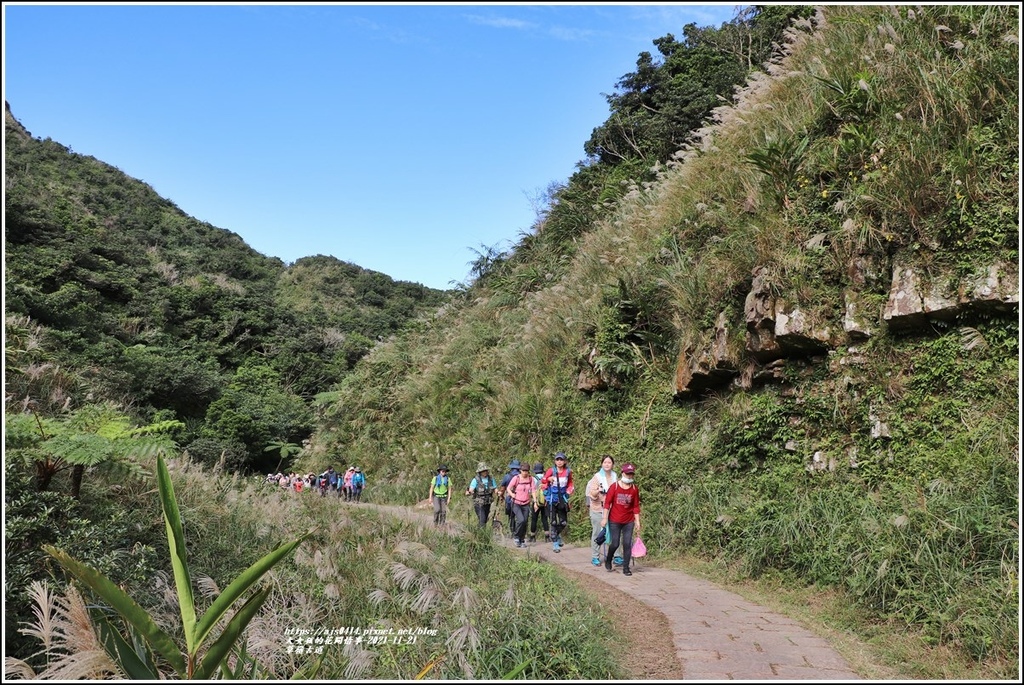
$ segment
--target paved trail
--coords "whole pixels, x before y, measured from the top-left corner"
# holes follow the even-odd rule
[[[550,544],[535,543],[517,550],[508,536],[503,541],[511,549],[595,578],[627,593],[668,618],[678,657],[684,668],[684,680],[861,680],[846,660],[833,649],[826,640],[811,633],[793,619],[753,603],[734,593],[679,571],[650,566],[643,560],[634,565],[632,577],[625,577],[617,567],[613,573],[592,565],[590,547],[564,546],[560,553],[554,553]],[[431,513],[410,508],[376,505],[380,509],[408,518],[431,520]],[[457,530],[463,527],[457,523],[449,523]]]
[[[647,565],[643,560],[634,566],[632,577],[625,577],[617,567],[613,573],[592,565],[589,547],[564,546],[556,555],[549,544],[536,543],[521,550],[542,560],[590,575],[621,590],[666,616],[672,629],[675,646],[687,680],[860,680],[847,662],[823,639],[809,632],[794,620],[751,602],[734,593],[681,572]],[[508,539],[508,547],[516,549]]]

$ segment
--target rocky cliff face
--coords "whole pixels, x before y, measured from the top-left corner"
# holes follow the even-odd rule
[[[882,273],[875,259],[866,256],[855,259],[849,268],[850,286],[843,293],[844,310],[827,320],[819,313],[811,313],[789,303],[786,298],[775,294],[768,267],[758,267],[752,275],[752,285],[744,305],[745,346],[743,355],[732,353],[726,343],[731,325],[738,327],[740,322],[730,322],[723,311],[719,316],[707,348],[682,350],[678,357],[674,391],[677,397],[683,398],[734,382],[739,388],[750,388],[754,383],[779,379],[786,360],[823,360],[827,352],[845,345],[855,345],[877,335],[904,333],[925,329],[935,322],[951,322],[960,317],[977,314],[1016,315],[1019,307],[1019,272],[1015,264],[997,263],[965,277],[950,273],[931,274],[924,267],[897,263],[891,269],[888,292],[883,295],[864,287],[879,281]],[[842,331],[830,323],[834,320],[842,320]]]

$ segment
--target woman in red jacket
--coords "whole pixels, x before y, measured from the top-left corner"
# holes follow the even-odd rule
[[[630,566],[633,536],[640,533],[640,494],[638,488],[634,483],[635,466],[630,462],[623,466],[619,479],[609,487],[605,499],[602,525],[608,525],[608,535],[607,539],[608,549],[605,560],[606,571],[613,572],[612,561],[622,539],[623,576],[632,576]]]

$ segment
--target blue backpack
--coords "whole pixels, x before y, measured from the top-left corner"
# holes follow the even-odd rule
[[[552,467],[552,471],[556,478],[556,482],[548,487],[545,492],[545,499],[548,504],[568,502],[569,498],[568,494],[566,490],[570,481],[571,469],[566,465],[565,475],[566,481],[566,489],[561,488],[558,484],[559,479],[556,467]]]

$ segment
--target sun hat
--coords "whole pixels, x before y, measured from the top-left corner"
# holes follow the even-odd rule
[[[560,451],[555,454],[555,460],[561,459],[563,460],[567,460],[567,458],[564,452]]]
[[[513,459],[510,463],[508,467],[511,470],[518,470],[520,464],[518,459]]]
[[[545,470],[543,464],[540,462],[536,462],[533,467],[533,472],[536,474],[542,474]]]
[[[529,472],[531,467],[529,463],[524,461],[520,463],[520,465],[519,470]]]
[[[631,475],[635,473],[635,466],[631,463],[626,463],[622,468],[622,474],[626,474]]]
[[[488,471],[490,470],[488,465],[487,464],[483,462],[479,462],[476,469],[477,473],[480,473],[484,471]]]
[[[447,471],[449,470],[447,465],[442,464],[442,465],[439,466],[437,470],[438,472],[443,471]]]

